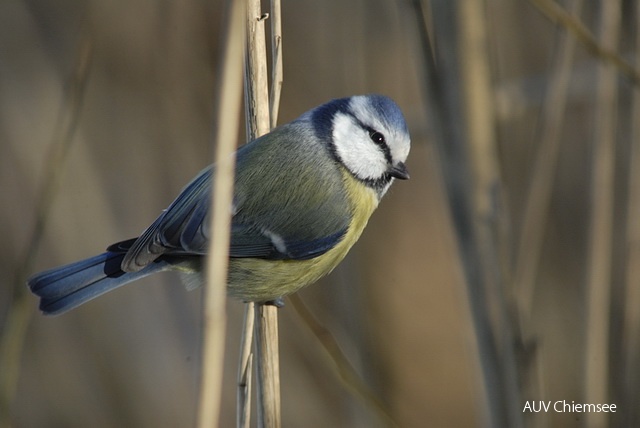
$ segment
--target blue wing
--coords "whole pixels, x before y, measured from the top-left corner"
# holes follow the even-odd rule
[[[334,247],[347,232],[351,217],[347,196],[343,190],[341,172],[325,151],[326,147],[320,144],[302,147],[298,138],[305,138],[304,129],[293,122],[238,149],[233,213],[231,231],[230,257],[303,260],[317,257]],[[135,242],[125,256],[122,265],[124,271],[138,271],[163,254],[180,254],[203,255],[207,252],[209,239],[208,220],[213,167],[208,167],[186,186],[174,202]],[[310,164],[309,159],[320,159]]]

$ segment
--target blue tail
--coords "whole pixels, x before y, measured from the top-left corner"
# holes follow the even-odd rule
[[[50,315],[63,313],[105,293],[128,283],[146,276],[169,268],[170,264],[162,260],[158,260],[150,264],[140,271],[134,272],[125,272],[121,270],[121,264],[126,252],[114,252],[108,251],[99,255],[37,274],[31,277],[27,282],[32,292],[41,298],[39,309],[45,314]]]

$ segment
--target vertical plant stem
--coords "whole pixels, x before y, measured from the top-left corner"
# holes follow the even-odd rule
[[[573,35],[563,31],[560,36],[559,47],[545,99],[540,135],[536,142],[538,148],[528,191],[526,196],[524,214],[515,261],[514,282],[522,325],[527,325],[530,319],[537,275],[555,175],[560,141],[560,134],[564,118],[568,87],[573,62],[576,40]],[[579,16],[583,0],[572,0],[569,10],[572,15]]]
[[[272,70],[270,108],[270,125],[272,129],[276,127],[277,123],[283,79],[282,37],[281,8],[281,0],[271,0],[271,27],[272,41],[271,45],[272,53]]]
[[[540,130],[534,142],[537,149],[525,202],[522,223],[519,233],[512,281],[517,307],[517,313],[519,320],[519,331],[522,341],[522,350],[527,353],[524,360],[530,362],[522,374],[522,389],[523,399],[546,397],[541,379],[542,369],[542,362],[536,348],[531,349],[530,344],[537,343],[531,328],[533,304],[553,188],[555,180],[560,143],[560,136],[564,121],[567,99],[567,95],[577,41],[575,37],[564,28],[560,28],[558,35],[558,45],[541,115]],[[549,413],[528,413],[528,420],[535,426],[548,424]],[[570,0],[568,7],[569,13],[575,16],[580,16],[583,0]]]
[[[219,102],[216,108],[216,119],[214,140],[216,144],[215,158],[216,168],[214,172],[212,191],[211,220],[211,238],[207,261],[203,325],[204,330],[203,345],[202,375],[198,419],[198,427],[203,428],[217,426],[220,412],[226,320],[225,304],[228,261],[228,251],[230,239],[230,207],[232,203],[235,162],[234,150],[237,142],[242,89],[242,66],[244,39],[243,23],[244,1],[229,0],[227,4],[227,15],[226,24],[217,92]]]
[[[585,370],[585,398],[588,403],[607,403],[609,385],[608,378],[611,277],[612,238],[613,231],[614,185],[617,82],[617,71],[611,63],[600,62],[598,66],[597,103],[592,167],[590,236],[589,237],[587,283],[587,302]],[[616,0],[601,1],[600,43],[605,49],[615,50],[619,34],[620,18],[620,2]],[[598,427],[607,426],[607,413],[589,413],[585,415],[587,427]]]
[[[509,218],[503,198],[502,181],[498,157],[497,138],[495,131],[495,110],[489,62],[490,55],[487,42],[487,19],[482,2],[475,0],[460,0],[458,4],[457,19],[460,78],[462,85],[461,95],[466,123],[466,145],[469,155],[471,202],[476,239],[476,250],[480,260],[486,293],[486,311],[494,316],[492,327],[495,333],[495,344],[500,360],[498,376],[500,380],[504,415],[510,427],[519,427],[523,425],[517,363],[514,348],[515,341],[512,319],[514,312],[513,304],[506,292],[505,276],[509,265],[507,234]]]
[[[247,135],[247,140],[250,141],[270,131],[267,58],[266,49],[265,22],[267,15],[262,14],[260,0],[247,0],[246,27],[247,34],[245,72],[245,100]]]
[[[249,302],[244,305],[244,318],[238,374],[237,409],[237,428],[248,428],[250,424],[252,371],[253,367],[253,356],[252,351],[254,331],[254,323],[255,316],[254,307],[254,303]]]
[[[445,186],[453,226],[455,231],[457,248],[467,291],[467,301],[474,331],[484,391],[483,404],[488,420],[485,425],[498,427],[509,426],[509,410],[506,405],[504,383],[502,377],[501,356],[498,349],[496,335],[490,319],[485,268],[482,263],[481,250],[477,233],[472,202],[472,177],[469,166],[466,122],[460,84],[461,67],[458,40],[458,26],[461,20],[457,16],[459,3],[445,0],[434,0],[430,2],[432,10],[433,33],[439,44],[436,52],[432,47],[426,23],[426,14],[421,0],[413,0],[414,12],[411,17],[417,18],[418,35],[423,53],[425,78],[424,97],[429,107],[429,119],[437,149],[438,161]]]
[[[625,413],[624,422],[625,426],[638,426],[640,422],[640,412],[637,405],[639,399],[640,383],[640,303],[640,250],[640,223],[637,218],[640,211],[640,88],[634,86],[633,91],[631,119],[630,152],[629,172],[630,171],[627,200],[626,237],[626,269],[624,317],[624,327],[622,341],[625,346],[624,351],[624,391],[625,402],[623,408]],[[636,68],[640,63],[640,30],[640,3],[635,3],[635,26],[636,30],[635,49],[635,60]]]
[[[280,400],[279,367],[277,324],[277,307],[271,305],[255,304],[254,309],[255,313],[254,344],[257,375],[257,419],[259,427],[279,428],[280,424]],[[267,63],[264,21],[265,16],[260,9],[260,0],[249,0],[247,4],[246,24],[247,32],[247,48],[245,74],[246,111],[248,140],[252,140],[270,131]]]
[[[255,304],[254,308],[255,312],[255,329],[254,342],[256,359],[257,379],[257,403],[258,407],[257,414],[258,427],[277,428],[281,426],[280,403],[279,357],[278,346],[278,330],[277,307],[272,305]]]

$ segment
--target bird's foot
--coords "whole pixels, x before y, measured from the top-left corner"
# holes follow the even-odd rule
[[[278,308],[281,308],[285,306],[284,298],[282,297],[277,298],[272,300],[266,301],[263,303],[266,305],[274,306]]]

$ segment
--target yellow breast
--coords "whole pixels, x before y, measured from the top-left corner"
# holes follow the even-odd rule
[[[309,260],[281,260],[243,259],[231,259],[229,269],[228,294],[239,299],[254,301],[263,301],[272,300],[294,292],[305,286],[309,285],[332,271],[344,258],[352,246],[359,238],[371,215],[378,205],[378,198],[375,191],[365,186],[352,177],[349,173],[343,170],[343,178],[349,201],[351,205],[352,221],[343,239],[334,247],[322,255]]]

